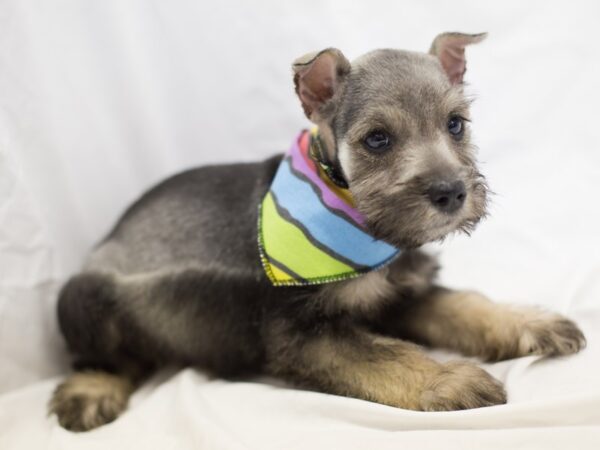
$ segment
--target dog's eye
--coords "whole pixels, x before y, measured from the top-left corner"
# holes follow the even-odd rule
[[[390,145],[390,139],[389,135],[385,132],[380,130],[376,130],[368,134],[364,140],[364,144],[368,150],[376,152],[380,152],[386,150]]]
[[[449,119],[447,124],[449,133],[454,136],[459,138],[462,134],[464,130],[463,124],[463,120],[462,118],[457,116],[454,116]]]

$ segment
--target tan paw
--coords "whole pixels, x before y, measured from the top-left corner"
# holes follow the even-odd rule
[[[57,387],[49,404],[49,414],[56,413],[60,426],[72,431],[86,431],[114,421],[126,407],[129,395],[132,389],[128,381],[118,376],[100,372],[86,372],[74,374]]]
[[[454,361],[442,365],[440,371],[426,386],[420,398],[420,406],[423,411],[447,411],[469,409],[504,404],[507,400],[506,393],[502,384],[483,369],[469,362]]]
[[[583,349],[586,345],[586,340],[583,334],[576,324],[570,320],[558,314],[540,311],[536,311],[528,314],[527,320],[522,327],[518,344],[519,356],[534,355],[554,356],[565,355],[576,353]]]

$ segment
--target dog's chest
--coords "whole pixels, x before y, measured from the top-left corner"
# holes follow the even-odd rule
[[[326,308],[332,312],[343,311],[358,314],[368,314],[376,311],[387,301],[394,295],[395,289],[394,285],[388,280],[388,267],[381,270],[370,272],[357,278],[323,286],[319,294]]]

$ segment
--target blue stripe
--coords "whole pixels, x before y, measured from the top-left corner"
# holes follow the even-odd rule
[[[377,241],[371,236],[349,222],[334,214],[322,204],[309,184],[295,176],[291,171],[289,159],[285,159],[281,164],[270,188],[278,200],[280,205],[286,208],[292,217],[302,223],[312,237],[335,252],[354,262],[359,265],[370,266],[377,266],[396,254],[400,250],[382,241]]]

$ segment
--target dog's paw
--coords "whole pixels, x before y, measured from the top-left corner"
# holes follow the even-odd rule
[[[101,372],[84,372],[75,374],[57,387],[49,404],[49,413],[57,415],[58,421],[61,426],[71,431],[87,431],[115,420],[126,407],[131,388],[130,382],[117,376]]]
[[[449,411],[476,408],[504,404],[507,400],[506,392],[501,382],[497,380],[484,370],[474,364],[467,362],[456,361],[447,363],[441,366],[440,371],[426,386],[420,398],[420,406],[423,411]]]
[[[519,352],[519,356],[532,355],[554,356],[567,355],[579,352],[586,346],[586,340],[583,334],[576,324],[570,320],[558,314],[538,311],[528,313],[528,317],[521,329],[518,346]]]

